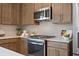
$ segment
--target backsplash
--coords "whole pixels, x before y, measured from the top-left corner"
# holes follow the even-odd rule
[[[62,29],[63,30],[71,30],[72,29],[72,25],[70,24],[53,24],[50,22],[41,22],[40,25],[30,25],[24,26],[24,29],[30,32],[36,32],[37,34],[48,35],[56,35],[54,36],[60,35]],[[16,36],[16,30],[17,26],[15,25],[0,25],[0,33],[3,32],[7,35],[4,36]]]
[[[5,36],[16,36],[16,27],[18,26],[12,25],[0,25],[0,33],[3,32],[5,33]]]
[[[55,36],[60,35],[62,29],[63,30],[72,30],[72,25],[70,24],[52,24],[52,22],[41,22],[40,25],[30,25],[24,26],[25,29],[30,32],[36,32],[37,34],[48,35],[57,35]]]

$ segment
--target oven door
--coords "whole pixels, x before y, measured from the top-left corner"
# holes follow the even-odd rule
[[[44,56],[44,43],[42,42],[37,41],[33,40],[35,41],[31,40],[28,40],[28,53],[29,55],[38,56]]]

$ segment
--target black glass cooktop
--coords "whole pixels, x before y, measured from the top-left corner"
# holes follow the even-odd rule
[[[45,35],[32,35],[34,36],[30,36],[30,38],[38,39],[43,38],[55,38],[55,36],[51,36]]]

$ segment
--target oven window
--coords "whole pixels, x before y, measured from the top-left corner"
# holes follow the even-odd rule
[[[44,54],[44,46],[39,43],[41,42],[37,42],[31,41],[28,43],[28,51],[29,55],[39,56],[43,56]]]

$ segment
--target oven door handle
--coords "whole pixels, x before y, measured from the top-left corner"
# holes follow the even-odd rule
[[[44,43],[40,43],[34,42],[29,42],[32,44],[43,45],[44,45]]]

